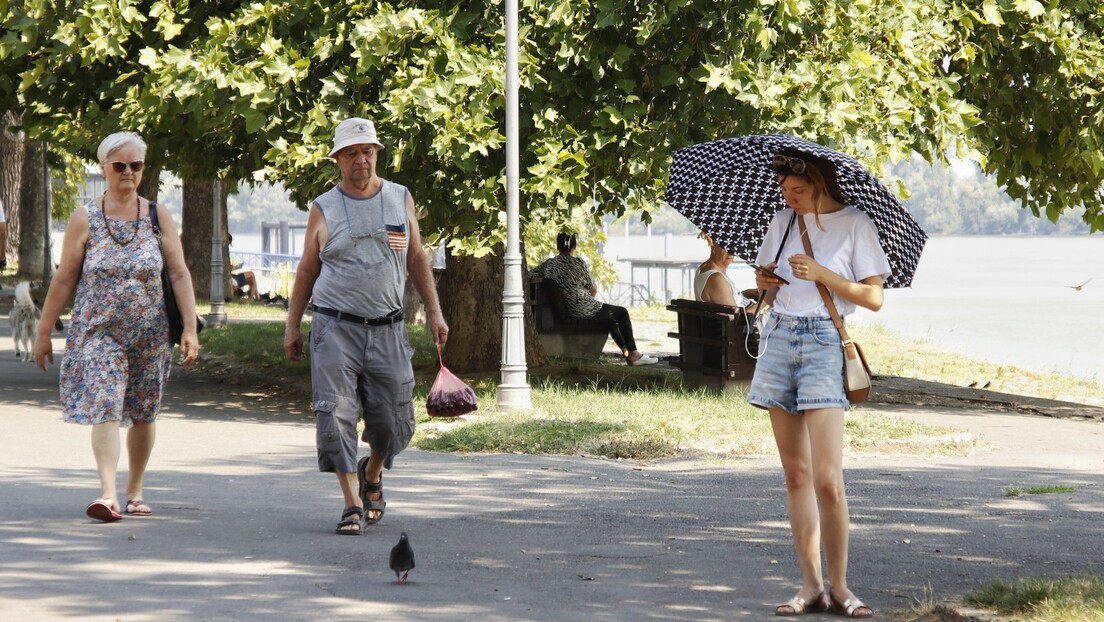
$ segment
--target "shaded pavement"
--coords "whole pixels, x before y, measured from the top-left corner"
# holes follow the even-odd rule
[[[797,590],[797,574],[786,518],[783,483],[776,456],[763,456],[723,465],[681,459],[646,462],[558,456],[440,454],[408,449],[384,477],[388,513],[361,538],[332,534],[342,505],[333,476],[315,471],[313,426],[302,404],[280,403],[239,385],[174,369],[144,495],[156,515],[100,525],[82,514],[99,490],[86,428],[60,422],[55,364],[48,373],[15,361],[6,329],[0,336],[0,570],[0,620],[119,620],[129,622],[191,620],[765,620]],[[888,397],[863,409],[954,428],[985,445],[968,458],[852,454],[845,462],[852,518],[850,586],[884,618],[918,602],[945,601],[995,579],[1099,573],[1104,553],[1104,422],[1074,417],[1045,416],[1014,407],[955,400],[934,405],[894,404]],[[409,532],[418,562],[407,585],[398,586],[387,567],[387,553],[402,531]],[[1008,487],[1073,486],[1073,492],[1007,497]],[[125,457],[120,466],[119,486],[125,486]]]

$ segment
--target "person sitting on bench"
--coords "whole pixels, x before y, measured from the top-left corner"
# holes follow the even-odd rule
[[[700,237],[706,241],[710,249],[710,257],[700,265],[694,281],[695,298],[699,301],[736,307],[745,309],[749,314],[754,314],[756,310],[757,293],[755,289],[740,291],[727,273],[727,269],[735,258],[723,247],[716,243],[706,234],[702,233]]]
[[[645,365],[658,363],[658,358],[640,353],[633,337],[632,325],[626,308],[607,304],[593,298],[598,289],[583,259],[574,256],[577,240],[576,234],[560,233],[557,237],[558,256],[549,259],[532,271],[536,274],[554,283],[558,290],[565,310],[570,317],[582,319],[597,318],[606,324],[610,335],[621,350],[622,354],[629,365]]]
[[[249,300],[256,301],[261,300],[256,279],[254,272],[247,270],[241,270],[240,264],[235,267],[235,271],[231,273],[231,278],[233,282],[233,293],[237,296],[248,296]],[[248,291],[244,290],[248,286]]]
[[[242,269],[244,265],[240,262],[235,262],[231,258],[231,286],[233,295],[243,297],[247,296],[251,301],[258,301],[262,299],[259,292],[255,274],[251,271]],[[233,235],[228,233],[228,246],[233,245]],[[248,293],[244,290],[248,286]]]

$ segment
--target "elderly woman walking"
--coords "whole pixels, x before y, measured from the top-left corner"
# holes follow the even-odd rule
[[[166,263],[185,324],[181,342],[185,366],[196,359],[199,349],[193,288],[177,232],[169,210],[137,195],[147,146],[139,135],[121,131],[102,140],[97,155],[107,186],[105,193],[74,212],[65,231],[60,264],[45,300],[35,348],[35,361],[42,370],[54,359],[50,332],[68,300],[76,293],[60,374],[60,397],[65,421],[91,426],[92,446],[101,484],[100,497],[86,507],[87,516],[105,522],[119,520],[123,515],[146,516],[153,512],[143,499],[144,474],[154,445],[156,419],[171,366],[172,348],[160,275]],[[124,504],[120,504],[115,484],[121,450],[119,428],[127,428],[128,479]],[[150,222],[150,209],[156,209],[163,237],[164,259]]]

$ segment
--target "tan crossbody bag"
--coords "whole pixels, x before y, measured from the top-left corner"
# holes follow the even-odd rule
[[[822,283],[816,282],[817,287],[824,301],[835,326],[839,332],[844,355],[844,367],[843,371],[845,392],[848,400],[851,404],[861,403],[869,398],[872,384],[872,374],[860,346],[851,339],[844,325],[828,290]],[[799,217],[798,221],[800,234],[806,254],[815,259],[808,236],[806,226],[803,218]]]

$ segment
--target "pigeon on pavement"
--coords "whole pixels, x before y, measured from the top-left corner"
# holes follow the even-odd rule
[[[400,536],[399,542],[391,549],[390,553],[389,568],[395,572],[398,584],[402,584],[406,581],[410,570],[415,567],[414,553],[407,535],[404,531]]]

